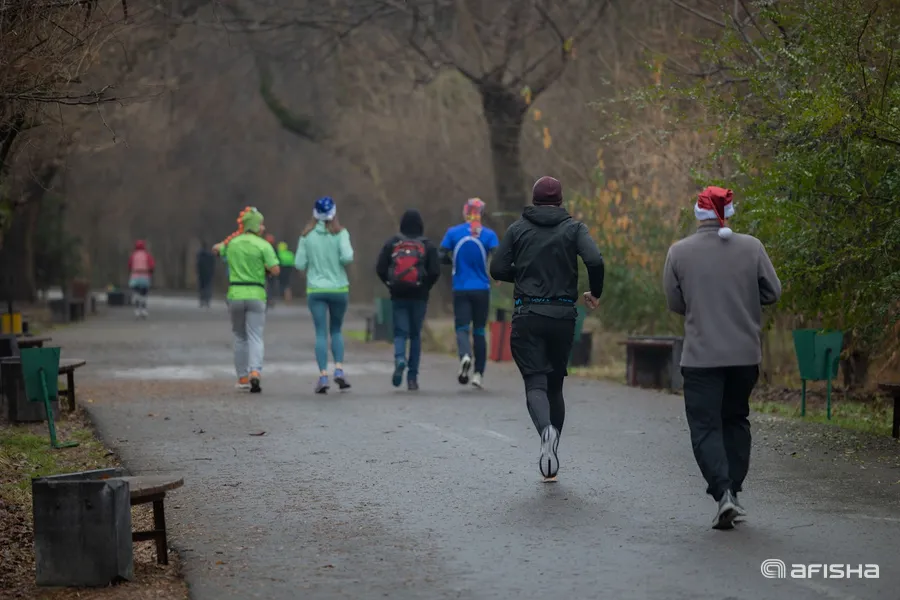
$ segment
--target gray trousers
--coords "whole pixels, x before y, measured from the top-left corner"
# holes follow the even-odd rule
[[[247,377],[253,371],[262,372],[264,353],[264,343],[263,338],[266,315],[266,302],[258,300],[230,300],[229,307],[234,337],[234,361],[237,378]]]

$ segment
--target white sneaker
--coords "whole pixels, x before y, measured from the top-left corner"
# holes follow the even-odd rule
[[[559,439],[558,431],[551,424],[543,430],[541,437],[541,445],[540,470],[545,479],[552,479],[556,477],[559,467],[559,462],[557,454]]]
[[[460,365],[458,375],[458,382],[462,385],[466,385],[469,381],[469,372],[472,362],[472,358],[467,354],[460,359]]]
[[[475,372],[472,378],[472,385],[479,389],[483,389],[483,382],[482,378],[483,378],[482,374]]]

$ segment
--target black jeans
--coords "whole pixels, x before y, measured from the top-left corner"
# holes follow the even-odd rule
[[[526,314],[513,316],[510,339],[511,353],[524,380],[528,411],[539,434],[551,423],[561,433],[565,417],[565,405],[563,395],[563,384],[574,339],[575,321],[568,319],[557,319],[543,316]]]
[[[749,470],[751,447],[751,435],[749,418],[749,398],[759,376],[759,369],[757,365],[714,368],[701,368],[683,367],[685,408],[695,458],[708,485],[707,492],[717,500],[729,489],[737,495]]]
[[[471,355],[474,348],[474,369],[476,373],[484,374],[487,359],[486,338],[486,326],[488,318],[490,299],[490,290],[472,290],[470,291],[454,291],[453,296],[453,304],[458,352],[460,358],[467,354]],[[470,345],[470,326],[472,335],[472,342]]]

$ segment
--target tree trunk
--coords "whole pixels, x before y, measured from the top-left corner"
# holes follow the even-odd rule
[[[2,276],[0,283],[0,299],[5,300],[33,302],[35,298],[34,250],[33,243],[42,201],[58,170],[58,166],[54,164],[47,164],[35,170],[30,180],[26,183],[18,205],[14,207],[11,226],[4,237],[4,245],[0,254],[0,272]]]
[[[496,209],[487,211],[504,213],[498,220],[506,225],[515,220],[528,203],[527,186],[521,159],[521,136],[527,105],[519,95],[501,86],[493,86],[487,83],[480,86],[484,116],[488,125],[496,198]]]

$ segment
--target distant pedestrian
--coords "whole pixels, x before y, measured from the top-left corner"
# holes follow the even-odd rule
[[[238,381],[237,388],[255,393],[260,393],[264,354],[264,331],[266,316],[267,282],[268,275],[277,276],[280,270],[274,248],[261,237],[265,229],[263,215],[253,207],[247,207],[239,217],[240,226],[238,232],[216,248],[226,253],[229,266],[229,285],[228,296],[234,342],[234,362]]]
[[[292,300],[291,285],[291,276],[295,268],[295,255],[289,248],[286,242],[282,241],[277,244],[277,253],[281,269],[279,280],[280,293],[285,302],[288,303]]]
[[[201,308],[209,308],[211,301],[216,260],[215,255],[209,249],[206,242],[202,242],[201,247],[197,254],[196,263],[196,272],[199,290],[199,299]]]
[[[419,389],[418,378],[421,353],[421,334],[424,323],[430,291],[440,277],[440,261],[437,249],[430,240],[424,237],[424,225],[421,213],[411,208],[403,214],[400,224],[400,233],[387,240],[379,255],[376,266],[377,275],[390,291],[394,332],[395,365],[392,382],[395,387],[400,387],[406,369],[408,390],[414,391]],[[407,341],[409,345],[407,356]]]
[[[458,382],[464,385],[469,382],[469,372],[472,366],[474,348],[474,373],[471,384],[481,389],[487,360],[486,329],[490,306],[491,286],[488,270],[489,255],[500,243],[495,231],[482,225],[482,218],[485,206],[484,202],[476,197],[468,200],[463,209],[464,223],[453,226],[447,230],[440,248],[444,262],[452,265],[453,308],[459,361]]]
[[[750,235],[733,233],[726,222],[734,213],[732,190],[708,186],[700,195],[694,209],[699,226],[695,233],[676,243],[669,249],[664,270],[664,286],[669,310],[685,317],[685,336],[681,362],[686,413],[695,458],[708,485],[707,492],[719,503],[712,527],[718,529],[731,529],[735,520],[747,515],[737,498],[749,468],[751,445],[749,398],[758,378],[761,359],[760,335],[762,306],[776,303],[781,296],[781,284],[762,243]]]
[[[345,268],[353,262],[354,255],[349,233],[337,220],[336,206],[332,198],[324,197],[316,201],[313,211],[313,217],[300,236],[294,263],[297,269],[307,273],[307,303],[314,322],[316,339],[315,352],[319,375],[315,388],[316,393],[327,393],[329,387],[328,370],[328,338],[330,332],[332,357],[334,361],[334,381],[342,391],[351,387],[344,372],[344,343],[342,327],[349,300],[349,280]]]
[[[563,206],[562,186],[558,180],[545,176],[536,181],[532,192],[534,205],[525,208],[521,217],[509,227],[498,248],[490,266],[490,274],[496,280],[514,283],[514,307],[510,340],[512,356],[524,380],[528,411],[541,438],[540,471],[546,480],[554,480],[559,469],[558,446],[565,416],[563,385],[574,340],[578,294],[578,257],[582,259],[587,269],[590,291],[583,295],[589,308],[596,308],[604,284],[604,264],[602,256],[584,224],[572,218]]]
[[[271,307],[274,306],[279,292],[280,283],[278,277],[271,277],[267,283],[267,307]],[[266,234],[264,240],[270,244],[274,253],[277,255],[276,241],[274,235],[270,234]]]
[[[136,317],[145,319],[149,316],[148,311],[148,297],[155,268],[155,259],[147,249],[145,240],[136,240],[135,248],[129,258],[128,264],[129,272],[129,287],[134,294],[135,312]]]

